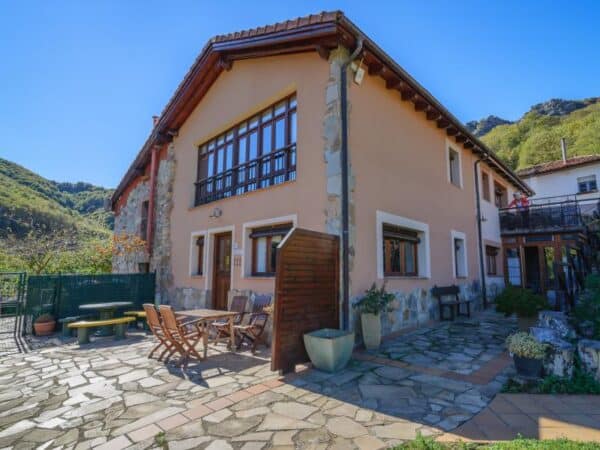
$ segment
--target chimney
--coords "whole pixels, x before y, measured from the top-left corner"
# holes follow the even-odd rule
[[[153,117],[152,115],[153,124],[154,128],[156,126],[159,120],[159,116],[155,115]]]
[[[565,139],[564,137],[560,139],[561,144],[561,148],[563,164],[566,164],[567,160],[567,148]]]

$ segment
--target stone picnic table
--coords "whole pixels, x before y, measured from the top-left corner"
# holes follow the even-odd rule
[[[99,320],[109,320],[115,317],[117,309],[131,306],[133,302],[122,301],[118,302],[108,302],[84,304],[80,305],[79,308],[85,311],[94,310],[98,311]],[[109,336],[113,334],[113,326],[104,326],[99,328],[95,335],[100,336]]]

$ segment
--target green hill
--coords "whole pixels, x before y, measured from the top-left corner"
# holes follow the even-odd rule
[[[0,239],[10,234],[23,237],[32,229],[38,227],[52,231],[64,228],[74,228],[83,241],[94,238],[104,239],[109,236],[114,220],[112,214],[104,210],[105,201],[111,194],[111,190],[85,183],[60,183],[46,179],[17,164],[0,158]]]
[[[469,122],[467,126],[474,131],[479,130],[486,130],[485,134],[480,132],[481,139],[503,159],[512,169],[519,169],[536,164],[561,159],[560,137],[566,138],[569,157],[593,154],[600,154],[600,98],[590,98],[582,100],[565,100],[555,99],[534,106],[519,120],[513,123],[502,123],[503,120],[493,116],[496,120],[490,127],[489,118],[478,121]]]

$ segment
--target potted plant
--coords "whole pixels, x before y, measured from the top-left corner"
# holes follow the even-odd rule
[[[55,319],[52,315],[48,314],[42,314],[36,318],[33,325],[34,327],[35,334],[39,336],[44,336],[52,334],[54,330],[56,323]]]
[[[361,320],[361,324],[363,340],[365,347],[369,350],[378,348],[381,341],[381,312],[386,312],[391,310],[389,304],[396,298],[393,294],[386,292],[384,283],[379,289],[375,283],[365,292],[365,296],[352,306],[360,312]]]
[[[516,313],[518,320],[519,330],[524,331],[528,331],[530,327],[535,325],[539,311],[549,308],[547,300],[543,297],[534,293],[530,290],[514,286],[508,286],[495,298],[496,310],[508,316]]]
[[[324,328],[303,335],[306,350],[313,365],[317,369],[329,372],[335,372],[341,370],[348,364],[353,350],[355,337],[354,332],[334,329]]]
[[[520,375],[528,377],[539,377],[542,371],[544,358],[546,353],[547,345],[539,342],[531,335],[525,332],[517,332],[507,338],[506,342],[508,350],[513,357],[516,369]]]

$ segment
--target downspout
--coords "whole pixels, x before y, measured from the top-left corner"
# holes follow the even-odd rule
[[[341,103],[341,156],[342,196],[341,200],[342,214],[342,315],[342,329],[347,330],[349,327],[349,179],[348,134],[347,99],[347,69],[351,62],[358,57],[363,48],[363,38],[358,36],[356,48],[345,62],[341,66],[341,91],[340,95]]]
[[[479,265],[480,263],[480,275],[482,282],[482,290],[483,308],[486,309],[488,305],[487,302],[487,298],[486,279],[485,274],[482,232],[481,202],[479,188],[479,178],[478,167],[481,162],[488,159],[488,154],[477,160],[474,165],[475,188],[476,198],[477,231],[478,235]]]
[[[150,186],[148,208],[148,219],[146,231],[146,246],[148,254],[152,254],[153,235],[155,211],[156,183],[158,157],[160,150],[160,146],[156,145],[152,148],[151,154],[150,173]]]

